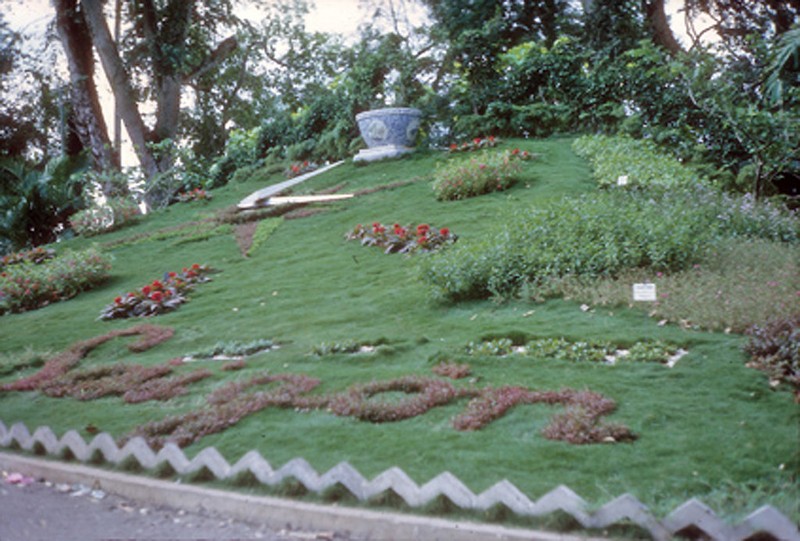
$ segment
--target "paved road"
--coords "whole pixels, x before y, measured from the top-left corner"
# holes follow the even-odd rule
[[[270,541],[324,540],[345,540],[346,538],[331,532],[306,532],[283,529],[279,531],[210,514],[201,514],[166,508],[149,508],[110,494],[81,485],[57,484],[40,480],[25,485],[9,483],[9,472],[1,472],[0,477],[0,541],[131,541],[172,540],[193,541],[220,540],[224,541],[260,539]]]

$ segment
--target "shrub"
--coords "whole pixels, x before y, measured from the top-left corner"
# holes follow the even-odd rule
[[[76,235],[91,236],[118,229],[135,221],[140,214],[139,206],[131,199],[124,197],[113,197],[108,199],[104,205],[94,206],[74,214],[70,219],[70,223]]]
[[[397,223],[390,228],[376,221],[370,229],[360,224],[345,236],[346,240],[359,240],[363,246],[374,246],[382,248],[386,254],[399,253],[431,252],[449,244],[455,243],[458,237],[445,227],[438,229],[433,228],[427,224],[411,225],[404,227]]]
[[[697,186],[692,189],[676,190],[655,195],[625,191],[604,192],[551,203],[546,207],[514,212],[503,219],[498,227],[478,242],[460,245],[422,261],[423,278],[432,285],[437,296],[453,300],[513,295],[524,285],[534,291],[552,279],[569,276],[612,277],[627,269],[645,268],[663,272],[684,270],[701,261],[702,257],[726,238],[751,237],[795,243],[800,237],[800,225],[795,216],[766,203],[758,204],[747,198],[722,195],[713,190]]]
[[[98,319],[105,320],[152,316],[174,310],[180,305],[188,301],[187,294],[195,284],[211,281],[208,275],[214,271],[210,266],[195,264],[188,268],[184,268],[181,273],[173,272],[166,272],[162,280],[155,280],[133,292],[117,296],[112,303],[103,308]]]
[[[509,152],[484,152],[478,156],[467,159],[453,160],[438,168],[434,174],[433,189],[438,200],[458,200],[507,189],[515,183],[520,170],[519,164],[512,158]]]
[[[748,331],[749,339],[743,350],[752,358],[747,366],[755,368],[767,374],[773,386],[780,382],[785,382],[793,386],[796,400],[800,402],[800,314],[796,314],[791,317],[776,319],[763,326],[755,326]]]
[[[52,303],[70,299],[82,291],[89,289],[105,280],[111,267],[111,259],[93,248],[79,252],[67,252],[42,264],[27,262],[7,266],[0,274],[0,314],[7,312],[20,312],[36,309]]]
[[[0,268],[27,262],[35,264],[42,264],[56,257],[56,253],[55,250],[42,247],[38,247],[30,250],[12,253],[4,256],[0,260]]]

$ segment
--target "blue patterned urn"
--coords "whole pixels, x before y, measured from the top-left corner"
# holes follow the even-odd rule
[[[356,115],[356,120],[362,137],[369,148],[360,151],[354,158],[354,161],[372,161],[399,156],[412,151],[420,127],[421,111],[413,108],[386,108],[367,111]]]

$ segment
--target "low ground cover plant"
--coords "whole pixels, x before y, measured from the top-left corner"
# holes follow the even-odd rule
[[[618,185],[620,177],[624,177],[626,185],[632,187],[672,187],[696,183],[698,179],[696,172],[686,168],[674,158],[659,150],[652,141],[632,138],[627,136],[585,135],[575,140],[573,147],[576,153],[589,161],[594,169],[594,176],[599,185],[605,187]]]
[[[512,355],[577,362],[612,363],[621,362],[652,362],[666,364],[679,350],[678,346],[658,340],[652,341],[638,341],[628,348],[607,342],[569,340],[563,337],[533,339],[517,346],[511,338],[500,338],[468,343],[465,349],[466,354],[472,356],[488,356],[503,357]]]
[[[246,381],[235,381],[218,388],[207,399],[207,406],[190,412],[143,424],[122,439],[121,443],[134,436],[141,436],[156,450],[169,441],[183,447],[206,435],[222,431],[234,425],[247,416],[267,408],[275,407],[303,412],[323,409],[338,416],[349,417],[372,423],[390,423],[418,417],[435,408],[445,406],[459,399],[469,398],[465,411],[453,419],[453,427],[461,432],[479,430],[503,416],[514,406],[540,403],[565,406],[565,412],[554,416],[542,432],[546,438],[576,444],[609,443],[631,441],[637,438],[626,426],[606,423],[602,418],[616,409],[616,402],[589,390],[533,391],[522,387],[478,388],[470,386],[458,387],[446,380],[416,376],[406,376],[389,380],[354,385],[343,392],[330,395],[309,395],[322,381],[302,374],[260,374]]]
[[[447,201],[464,199],[510,188],[517,180],[521,168],[510,152],[486,151],[476,156],[472,156],[466,159],[454,159],[437,168],[434,174],[433,189],[437,199]]]
[[[257,339],[247,342],[240,342],[236,341],[226,342],[218,342],[211,347],[195,351],[189,354],[188,357],[194,359],[211,359],[218,356],[229,357],[245,357],[270,350],[276,348],[277,344],[272,340],[266,339]]]
[[[78,252],[66,251],[56,258],[40,260],[39,264],[27,260],[22,262],[4,267],[0,275],[0,315],[8,312],[17,313],[35,309],[72,298],[82,291],[90,289],[98,285],[108,278],[111,267],[111,258],[93,248]]]
[[[782,381],[793,387],[796,402],[800,402],[800,312],[789,317],[774,319],[762,326],[755,326],[748,330],[749,339],[744,348],[745,352],[750,356],[749,366],[764,372],[769,377],[771,386],[778,386]]]
[[[141,212],[136,202],[126,197],[111,197],[103,204],[99,204],[78,212],[70,218],[70,223],[73,230],[77,235],[86,236],[92,236],[119,229],[136,221],[140,217]]]
[[[437,229],[425,224],[403,226],[397,223],[390,227],[375,221],[370,228],[359,224],[345,235],[346,240],[359,240],[363,246],[375,246],[383,249],[386,254],[396,253],[409,254],[420,252],[429,252],[437,250],[445,246],[455,243],[458,237],[446,227]]]
[[[749,198],[723,195],[710,188],[696,186],[690,189],[675,190],[657,195],[634,192],[604,192],[552,203],[546,206],[507,214],[496,229],[477,242],[460,244],[452,249],[423,260],[422,277],[430,283],[436,296],[452,300],[513,296],[524,286],[530,296],[550,280],[571,276],[613,277],[628,269],[645,268],[657,272],[675,272],[691,268],[727,239],[744,237],[796,244],[800,238],[800,228],[796,216],[766,202],[757,204]]]
[[[360,352],[364,346],[364,343],[354,340],[344,340],[346,341],[323,342],[312,347],[311,354],[317,356],[325,356],[339,354],[350,354]]]
[[[217,271],[206,265],[194,264],[190,267],[184,267],[180,273],[174,271],[165,273],[162,279],[157,279],[133,292],[117,296],[112,303],[103,308],[99,317],[103,320],[122,319],[133,317],[144,317],[157,315],[177,309],[182,304],[188,301],[188,294],[196,284],[210,281],[210,274]]]
[[[33,374],[19,379],[13,382],[0,385],[0,391],[31,391],[46,385],[67,373],[75,367],[91,352],[98,347],[112,340],[120,337],[141,336],[139,340],[128,345],[127,349],[134,353],[146,351],[170,339],[174,334],[174,330],[170,328],[151,325],[141,325],[131,328],[111,331],[105,334],[86,340],[77,342],[62,352],[48,359],[42,368]]]

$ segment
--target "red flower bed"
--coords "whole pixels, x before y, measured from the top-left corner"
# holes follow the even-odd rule
[[[376,246],[384,249],[385,254],[399,253],[429,252],[453,243],[457,240],[457,236],[451,233],[450,229],[446,227],[437,230],[429,225],[424,223],[416,226],[402,226],[396,223],[390,228],[376,221],[369,229],[360,224],[345,236],[347,240],[359,240],[363,246]]]
[[[449,152],[453,153],[460,152],[469,152],[497,146],[500,141],[499,139],[492,136],[486,137],[476,137],[471,140],[460,144],[454,143],[449,146]]]
[[[208,275],[214,271],[210,266],[195,264],[188,268],[183,268],[182,273],[172,272],[165,273],[163,280],[154,280],[136,291],[115,297],[114,301],[103,309],[99,318],[105,320],[152,316],[176,309],[182,304],[188,301],[187,294],[195,284],[210,281]]]

